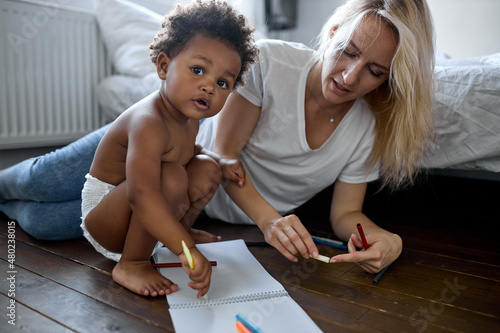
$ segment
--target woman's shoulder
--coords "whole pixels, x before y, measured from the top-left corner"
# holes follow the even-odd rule
[[[364,98],[358,98],[353,105],[349,113],[351,117],[353,122],[358,126],[366,129],[369,128],[374,128],[376,121],[375,115],[373,113],[369,105]]]
[[[256,42],[256,44],[260,51],[261,60],[271,59],[275,59],[281,62],[286,62],[290,64],[302,65],[312,57],[314,50],[307,46],[301,43],[272,39],[263,39]]]
[[[281,48],[290,49],[295,49],[312,50],[311,48],[301,43],[282,40],[276,39],[261,39],[257,41],[256,40],[256,45],[260,48],[273,48],[277,49]]]

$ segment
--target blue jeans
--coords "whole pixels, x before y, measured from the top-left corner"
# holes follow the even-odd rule
[[[81,228],[81,193],[85,180],[85,176],[89,171],[98,144],[109,126],[107,125],[58,150],[39,157],[28,159],[6,169],[0,171],[0,211],[4,212],[11,219],[16,220],[22,229],[36,238],[47,240],[59,240],[77,238],[83,235]]]

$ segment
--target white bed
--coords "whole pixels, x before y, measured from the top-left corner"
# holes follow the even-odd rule
[[[481,170],[500,173],[500,52],[487,56],[459,60],[447,58],[443,55],[437,55],[436,60],[436,88],[434,114],[437,136],[423,160],[422,165],[427,168],[446,168],[468,170]]]
[[[452,59],[443,54],[437,54],[435,77],[436,90],[434,111],[437,136],[430,146],[422,161],[422,167],[429,169],[454,169],[470,171],[483,171],[492,175],[494,179],[499,179],[500,167],[500,53],[460,60]],[[148,56],[148,45],[158,29],[162,16],[132,3],[118,0],[100,0],[96,9],[97,18],[115,69],[115,74],[105,78],[97,87],[98,100],[106,120],[111,121],[131,105],[158,88],[158,80]]]

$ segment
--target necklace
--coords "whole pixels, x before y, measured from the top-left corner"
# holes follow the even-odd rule
[[[319,102],[311,90],[309,86],[309,85],[306,84],[306,86],[309,92],[319,107],[323,110]],[[324,112],[330,116],[329,121],[330,123],[334,123],[335,121],[334,116],[329,114],[328,112],[324,111]]]

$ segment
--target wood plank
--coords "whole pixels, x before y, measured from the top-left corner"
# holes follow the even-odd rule
[[[39,240],[29,235],[16,224],[15,231],[15,236],[17,240],[46,251],[74,261],[79,262],[93,268],[110,274],[115,264],[114,262],[106,258],[96,251],[88,241],[83,238],[61,241],[47,241]],[[7,223],[0,223],[0,235],[8,236]]]
[[[467,238],[460,234],[439,236],[439,232],[423,230],[409,226],[400,226],[401,230],[409,235],[410,241],[405,241],[403,254],[391,267],[379,285],[375,286],[371,283],[372,275],[366,273],[354,264],[339,264],[333,265],[302,259],[297,263],[290,262],[272,247],[251,247],[250,250],[274,278],[281,282],[293,298],[325,332],[337,331],[342,332],[364,331],[377,332],[405,331],[410,332],[497,332],[500,328],[500,314],[497,308],[500,303],[499,262],[495,247],[483,248],[474,243],[474,248],[468,248]],[[84,239],[65,242],[39,242],[17,228],[16,233],[23,268],[28,268],[37,279],[45,280],[99,303],[110,311],[117,311],[125,316],[122,320],[146,318],[144,324],[159,328],[172,327],[164,299],[143,298],[113,283],[109,273],[115,264],[101,257]],[[197,227],[222,235],[225,240],[242,238],[248,241],[263,241],[262,232],[255,226],[240,226],[208,220],[197,223]],[[320,253],[330,256],[344,251],[320,245]],[[442,291],[453,286],[456,276],[459,295]],[[39,315],[50,321],[59,322],[51,313],[47,314],[44,309]],[[443,239],[454,240],[455,244],[448,246],[441,244]],[[1,222],[0,234],[7,235],[5,223]],[[6,241],[6,236],[1,236],[0,247]],[[33,314],[39,311],[28,305]],[[0,258],[6,258],[6,253],[0,253]],[[168,317],[167,322],[160,315]],[[158,314],[150,314],[158,309]],[[37,290],[32,287],[26,290]]]
[[[295,300],[300,303],[306,312],[311,313],[313,319],[317,316],[321,318],[326,318],[332,321],[336,325],[340,325],[357,331],[374,332],[394,332],[407,330],[414,331],[415,323],[404,316],[401,316],[398,311],[399,306],[392,306],[396,311],[385,311],[376,308],[372,308],[365,304],[359,304],[364,300],[374,297],[379,297],[379,295],[367,294],[366,298],[362,297],[358,294],[354,299],[348,300],[328,295],[316,294],[311,299],[308,295],[308,292],[297,290],[291,290],[290,293]],[[457,331],[452,328],[441,327],[433,323],[429,323],[426,328],[426,332]],[[319,326],[323,328],[320,322],[317,322]],[[334,330],[325,330],[325,332],[330,332]]]
[[[60,323],[57,322],[29,308],[18,302],[11,306],[11,298],[0,292],[0,308],[5,311],[9,306],[12,307],[12,311],[7,309],[6,314],[12,316],[4,316],[0,322],[0,332],[21,332],[25,333],[36,332],[44,332],[63,333],[74,332]]]
[[[490,264],[482,262],[467,260],[459,258],[447,256],[440,253],[405,248],[401,258],[419,265],[419,267],[426,266],[443,269],[448,271],[466,274],[498,282],[500,282],[500,264]],[[500,263],[500,259],[499,261],[496,263]]]
[[[494,265],[498,265],[500,261],[500,244],[498,241],[490,242],[480,238],[472,238],[464,235],[449,233],[430,231],[424,227],[419,228],[410,226],[400,226],[388,226],[387,229],[400,235],[403,239],[404,247],[424,251],[431,253],[439,253],[451,257],[473,261],[481,262]]]
[[[294,298],[298,299],[304,294],[303,290],[295,291],[295,289],[305,289],[345,302],[343,303],[333,303],[332,310],[339,309],[347,309],[354,311],[348,315],[344,314],[335,320],[360,317],[363,311],[355,308],[346,308],[345,303],[354,304],[376,310],[403,318],[403,322],[415,324],[416,320],[409,320],[413,317],[418,318],[420,309],[429,309],[436,312],[440,311],[443,313],[428,326],[437,327],[447,327],[460,331],[464,328],[474,329],[474,327],[481,327],[487,332],[499,327],[500,322],[494,313],[483,313],[479,310],[491,312],[498,311],[492,303],[482,299],[481,295],[465,295],[470,303],[469,307],[460,307],[457,301],[465,293],[460,290],[460,297],[455,297],[453,302],[444,303],[445,309],[439,310],[443,306],[437,301],[441,296],[443,290],[446,286],[441,279],[437,281],[441,282],[429,285],[428,279],[405,278],[405,274],[399,272],[400,267],[399,263],[387,273],[384,283],[373,287],[371,281],[373,275],[365,273],[360,267],[353,267],[339,277],[336,266],[343,266],[344,264],[337,265],[321,264],[315,271],[308,267],[307,272],[303,268],[303,263],[274,262],[272,257],[267,253],[267,262],[273,261],[266,268],[274,278],[281,282]],[[414,264],[408,263],[411,274],[418,274]],[[257,258],[261,260],[264,254],[257,251],[252,251]],[[294,275],[284,275],[287,271],[300,272]],[[446,299],[450,300],[454,295],[445,292]],[[321,313],[318,309],[314,309],[309,315]],[[346,325],[352,325],[352,322],[338,321]],[[323,302],[332,302],[325,298]],[[310,302],[317,302],[316,298]],[[470,312],[469,308],[475,309]],[[453,283],[453,278],[449,281]]]
[[[140,296],[117,284],[113,280],[109,275],[73,261],[67,260],[59,256],[31,246],[22,242],[18,241],[16,245],[16,250],[17,254],[16,265],[36,273],[40,276],[55,282],[70,289],[89,296],[97,301],[135,317],[143,318],[152,324],[161,327],[169,328],[173,327],[168,310],[168,306],[165,297],[158,297],[156,298]],[[6,240],[4,236],[0,236],[0,246],[4,245]],[[0,258],[6,259],[4,254],[0,253]]]
[[[474,290],[469,288],[468,295],[463,299],[463,303],[471,302],[473,311],[469,311],[467,307],[459,307],[455,304],[446,304],[446,311],[442,310],[443,314],[439,316],[439,320],[435,319],[426,323],[426,330],[430,327],[438,331],[450,325],[450,329],[460,331],[465,328],[472,330],[476,327],[481,327],[486,331],[496,330],[500,325],[496,313],[496,307],[491,303],[497,300],[497,282],[495,278],[498,274],[497,266],[458,258],[424,251],[414,251],[405,248],[402,257],[393,265],[400,266],[406,266],[406,271],[401,272],[393,269],[384,277],[384,285],[392,287],[392,283],[398,287],[387,289],[372,285],[371,281],[373,276],[356,267],[351,266],[345,271],[337,266],[328,272],[319,269],[313,273],[319,275],[327,274],[333,279],[328,288],[329,295],[334,294],[356,304],[368,305],[372,308],[387,312],[401,315],[401,306],[407,310],[403,311],[404,323],[409,330],[416,326],[422,327],[424,320],[419,312],[432,311],[439,312],[441,304],[435,301],[446,286],[444,282],[447,277],[453,286],[454,281],[453,277],[460,273],[467,278],[465,282],[475,285],[477,290],[487,288],[493,295],[490,301],[484,299],[483,294],[473,295]],[[308,290],[321,290],[321,277],[317,285],[310,285],[310,277],[304,278],[305,274],[293,276],[289,275],[283,276],[287,271],[291,271],[290,264],[283,257],[281,260],[273,258],[265,249],[251,248],[252,252],[261,262],[265,262],[264,266],[277,280],[286,285],[287,279],[293,282],[295,278],[301,281],[300,288],[308,288]],[[438,277],[434,284],[434,289],[428,287],[429,280],[418,278],[421,270],[427,270],[426,266],[433,267],[434,271],[429,275]],[[363,289],[356,285],[343,283],[334,278],[339,276],[348,281],[358,281],[368,287],[363,294]],[[497,254],[479,250],[469,258],[482,259],[485,253],[489,255],[492,262]],[[339,250],[320,248],[320,252],[328,251],[324,255],[333,255],[342,252]],[[409,291],[408,281],[401,281],[401,273],[405,278],[408,274],[414,291]],[[347,316],[343,314],[342,318],[356,318],[360,313],[354,313]],[[318,313],[316,309],[309,313],[312,317]],[[337,304],[336,309],[345,307],[345,304]],[[287,285],[286,289],[296,288],[296,285]],[[462,247],[456,245],[456,249],[466,252]],[[423,289],[427,296],[419,294]],[[432,244],[429,240],[429,249],[433,249]],[[493,267],[493,275],[488,274]],[[302,295],[301,290],[295,297]],[[299,265],[294,271],[300,271]],[[459,286],[461,280],[456,280]],[[335,291],[340,284],[340,290]],[[445,294],[451,299],[451,295]],[[353,323],[342,323],[348,325]],[[480,301],[475,300],[476,296]]]
[[[476,312],[500,318],[500,308],[492,305],[496,304],[500,304],[500,284],[496,281],[432,267],[425,267],[405,260],[404,256],[391,266],[391,271],[384,278],[384,282],[383,286],[388,287],[397,292],[410,294],[414,296],[429,300],[439,298],[444,289],[451,290],[458,296],[453,303],[453,306],[472,309]],[[371,276],[360,269],[353,269],[346,274],[343,278],[353,281],[358,281],[370,285],[371,283]]]
[[[125,313],[84,294],[73,290],[39,275],[17,266],[16,271],[16,301],[36,311],[41,313],[55,321],[60,322],[71,329],[80,332],[87,332],[91,333],[107,331],[136,332],[173,332],[172,328],[163,328],[153,325],[146,320]],[[7,272],[7,264],[6,260],[0,260],[0,269]],[[7,280],[3,280],[1,288],[5,290]]]

